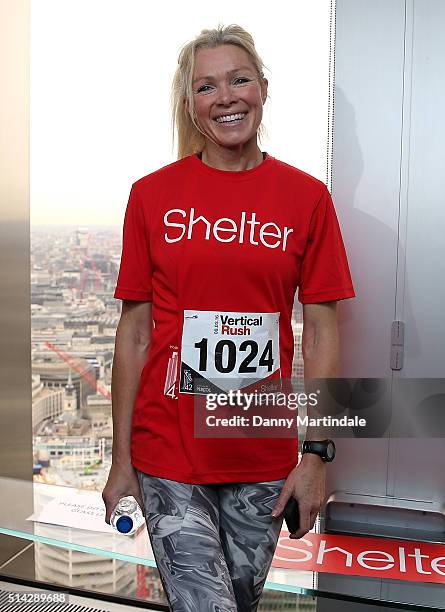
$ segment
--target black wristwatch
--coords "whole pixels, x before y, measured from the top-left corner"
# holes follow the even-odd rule
[[[302,454],[307,453],[311,453],[319,455],[324,462],[330,462],[334,459],[335,455],[335,445],[333,441],[329,439],[324,440],[320,441],[309,440],[311,441],[304,441],[302,447]]]

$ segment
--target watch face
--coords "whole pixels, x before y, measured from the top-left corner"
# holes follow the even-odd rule
[[[326,455],[328,460],[332,460],[334,458],[335,454],[335,447],[332,441],[329,441],[326,448]]]

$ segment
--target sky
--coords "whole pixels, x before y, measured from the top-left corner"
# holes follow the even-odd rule
[[[177,158],[171,144],[170,89],[180,47],[205,29],[237,22],[253,35],[257,49],[267,67],[265,74],[269,81],[269,97],[264,108],[263,122],[269,134],[260,148],[327,183],[326,169],[328,126],[330,0],[298,0],[267,2],[260,0],[224,0],[224,7],[202,0],[185,3],[178,0],[155,3],[150,0],[39,0],[31,3],[31,82],[30,155],[31,225],[122,225],[129,192],[133,182]]]

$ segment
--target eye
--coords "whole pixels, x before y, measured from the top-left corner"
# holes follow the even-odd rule
[[[202,93],[209,93],[209,92],[212,87],[211,85],[205,84],[206,85],[201,85],[196,91],[197,94]],[[247,82],[251,81],[252,80],[246,77],[236,77],[232,82],[236,85],[241,84],[241,85]]]

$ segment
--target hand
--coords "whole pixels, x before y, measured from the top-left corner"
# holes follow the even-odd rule
[[[136,471],[130,462],[126,463],[117,463],[112,463],[107,481],[102,493],[102,498],[105,504],[106,509],[105,522],[110,525],[110,520],[111,514],[117,504],[122,497],[129,496],[133,496],[138,503],[144,515],[145,514],[143,501],[137,476]]]
[[[325,498],[326,464],[317,454],[304,453],[299,463],[289,474],[284,484],[280,495],[272,512],[272,516],[279,516],[283,511],[289,498],[293,496],[298,502],[300,517],[300,528],[288,537],[292,539],[298,539],[304,536],[314,525],[317,515]]]

